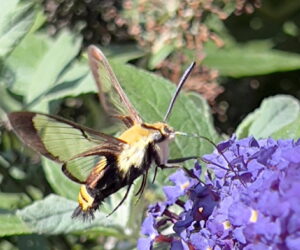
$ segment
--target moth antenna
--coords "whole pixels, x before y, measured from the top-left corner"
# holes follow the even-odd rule
[[[177,98],[177,97],[181,90],[188,77],[195,66],[195,62],[192,62],[188,68],[185,71],[181,78],[174,94],[171,100],[168,108],[164,118],[163,121],[164,122],[166,122],[171,112]]]
[[[243,181],[241,180],[239,175],[238,175],[236,171],[231,164],[225,155],[217,146],[212,140],[204,136],[203,136],[196,134],[190,134],[183,132],[176,131],[175,134],[180,135],[191,137],[193,137],[206,140],[208,142],[216,148],[218,152],[224,159],[227,163],[231,171],[233,172],[243,185],[245,185]],[[219,165],[215,163],[208,161],[207,161],[201,157],[199,158],[206,163],[212,164],[224,170],[228,170],[222,166]]]

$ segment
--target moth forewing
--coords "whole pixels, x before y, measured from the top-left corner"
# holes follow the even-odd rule
[[[142,123],[142,120],[134,107],[123,90],[106,58],[102,52],[96,46],[92,45],[88,47],[88,52],[89,64],[97,86],[99,91],[98,92],[99,98],[104,107],[106,111],[110,111],[110,107],[108,105],[108,99],[110,99],[111,104],[113,105],[116,110],[115,114],[120,116],[129,117],[135,123]],[[109,94],[109,98],[107,98],[106,98],[105,94]]]

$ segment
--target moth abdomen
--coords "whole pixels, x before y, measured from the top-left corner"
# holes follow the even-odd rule
[[[99,199],[96,199],[97,195],[97,190],[90,188],[86,185],[81,185],[80,191],[78,195],[78,201],[79,205],[78,206],[74,211],[72,215],[72,218],[78,217],[82,217],[84,219],[82,220],[94,219],[94,213],[98,208],[101,202]]]

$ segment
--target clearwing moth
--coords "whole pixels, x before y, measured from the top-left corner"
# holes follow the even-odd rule
[[[140,176],[144,178],[137,194],[141,195],[145,187],[149,169],[152,163],[156,164],[155,175],[158,167],[163,168],[168,167],[169,144],[179,132],[170,127],[166,122],[178,95],[186,79],[196,63],[191,64],[182,77],[170,103],[163,121],[150,124],[143,122],[137,111],[133,106],[124,92],[103,53],[96,47],[92,45],[88,49],[88,57],[91,70],[99,90],[99,94],[102,105],[107,111],[113,106],[116,116],[128,127],[118,138],[94,130],[56,116],[32,112],[12,112],[7,115],[9,126],[22,141],[31,148],[46,157],[61,164],[63,173],[73,181],[81,184],[78,200],[79,205],[75,210],[72,217],[94,218],[94,212],[108,196],[127,186],[126,194],[114,211],[119,207],[126,198],[135,179]],[[170,162],[179,162],[196,157],[187,157]],[[104,89],[109,89],[109,97],[105,94]]]

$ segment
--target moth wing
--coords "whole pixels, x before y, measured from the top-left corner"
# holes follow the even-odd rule
[[[79,183],[96,182],[103,176],[106,169],[112,164],[116,163],[117,154],[118,156],[122,152],[123,148],[123,144],[107,143],[93,148],[87,151],[75,156],[69,160],[64,163],[62,169],[65,175],[69,177],[72,180]]]
[[[101,159],[102,155],[93,154],[84,156],[82,154],[93,150],[105,144],[116,145],[116,147],[121,148],[124,142],[114,137],[95,131],[59,117],[39,113],[29,112],[13,112],[8,115],[9,126],[25,144],[34,150],[50,159],[68,166],[69,178],[75,181],[78,179],[81,183],[84,177],[88,176],[92,169]],[[74,174],[74,178],[70,177]]]
[[[107,112],[111,113],[111,106],[115,107],[114,108],[114,112],[119,116],[130,117],[134,123],[142,123],[142,120],[137,111],[133,106],[127,96],[123,90],[114,73],[108,61],[100,49],[93,45],[88,47],[88,53],[89,63],[90,67],[98,88],[99,96],[101,102],[104,108]]]
[[[105,157],[100,155],[92,155],[94,156],[80,157],[67,161],[63,164],[62,169],[63,173],[70,179],[75,182],[82,184],[86,183],[86,181],[89,176],[92,172],[94,168],[98,165],[101,160],[105,159]]]

